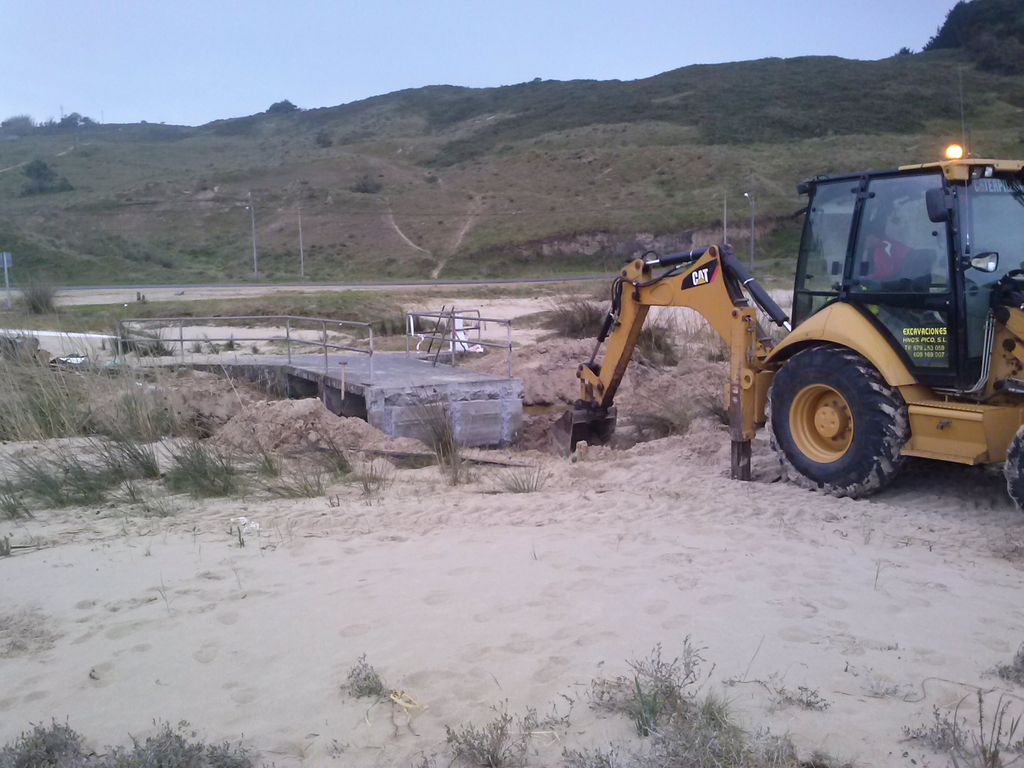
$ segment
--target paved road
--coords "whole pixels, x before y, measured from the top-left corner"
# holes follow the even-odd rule
[[[414,281],[391,283],[325,283],[321,282],[283,283],[229,283],[109,285],[73,286],[59,289],[63,293],[121,290],[128,291],[167,290],[230,290],[235,289],[310,290],[373,290],[456,287],[465,286],[513,285],[522,285],[589,281],[610,279],[608,275],[536,278],[512,278],[464,280]]]
[[[60,289],[57,296],[59,305],[120,304],[136,302],[137,294],[144,294],[149,301],[252,298],[282,292],[315,293],[349,291],[410,291],[434,289],[498,286],[522,286],[610,280],[611,276],[520,278],[481,280],[411,281],[391,283],[301,283],[159,284],[108,286],[74,286]]]

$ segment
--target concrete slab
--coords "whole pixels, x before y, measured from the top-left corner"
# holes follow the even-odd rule
[[[292,355],[290,363],[286,356],[256,355],[230,361],[204,362],[195,360],[185,363],[188,367],[247,378],[288,397],[320,397],[328,409],[340,415],[361,417],[387,434],[425,439],[427,432],[423,410],[424,405],[442,403],[448,408],[457,442],[465,446],[484,447],[510,445],[518,439],[522,420],[522,384],[521,380],[480,373],[397,353],[378,353],[372,355]]]

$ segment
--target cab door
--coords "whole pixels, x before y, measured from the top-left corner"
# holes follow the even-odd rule
[[[935,387],[952,387],[956,385],[957,335],[959,331],[953,297],[951,237],[947,225],[933,223],[928,217],[925,194],[930,189],[943,186],[940,172],[872,176],[862,194],[856,217],[855,232],[843,282],[842,298],[860,308],[874,321],[921,382]]]

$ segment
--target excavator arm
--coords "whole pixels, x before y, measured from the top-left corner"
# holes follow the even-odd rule
[[[556,431],[570,451],[582,440],[598,443],[606,441],[614,431],[616,412],[613,403],[651,307],[688,307],[700,313],[730,348],[730,368],[726,399],[730,421],[734,478],[750,479],[750,443],[758,427],[764,424],[764,405],[772,373],[762,365],[771,349],[771,339],[758,325],[756,308],[748,301],[744,289],[772,321],[789,329],[788,316],[747,272],[728,246],[712,246],[702,249],[660,257],[634,259],[625,265],[612,285],[612,303],[590,360],[576,370],[581,392],[573,410],[563,416]],[[599,364],[596,359],[604,342],[608,346]]]

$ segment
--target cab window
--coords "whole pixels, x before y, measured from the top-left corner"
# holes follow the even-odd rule
[[[801,322],[820,309],[837,295],[840,287],[856,201],[856,181],[847,180],[821,183],[816,186],[808,210],[798,259],[793,312],[795,324]]]
[[[948,241],[945,227],[931,222],[927,214],[925,195],[926,190],[942,185],[941,179],[936,173],[910,176],[884,177],[871,180],[861,216],[850,282],[853,290],[889,293],[947,293],[949,289],[949,266]]]

